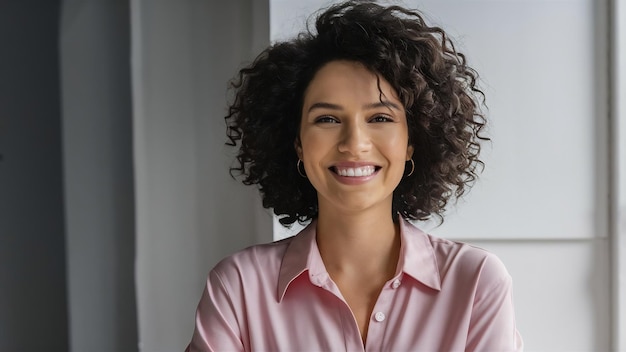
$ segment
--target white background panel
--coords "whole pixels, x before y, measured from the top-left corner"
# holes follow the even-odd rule
[[[498,254],[513,278],[517,325],[525,343],[525,352],[538,352],[609,351],[609,304],[610,300],[608,287],[609,267],[607,240],[603,239],[594,240],[554,241],[546,241],[539,243],[533,241],[475,242],[473,244]]]
[[[485,145],[484,159],[487,166],[479,182],[457,206],[450,209],[443,226],[436,228],[430,222],[421,226],[443,236],[460,238],[581,238],[606,235],[594,229],[596,202],[594,194],[596,172],[594,156],[598,151],[594,143],[599,117],[595,116],[596,91],[593,30],[594,12],[592,1],[404,1],[408,6],[423,10],[430,23],[442,26],[455,40],[458,49],[468,55],[470,65],[476,68],[481,76],[481,84],[486,94],[490,124],[488,133],[494,141]],[[291,37],[302,29],[309,14],[329,1],[297,1],[273,0],[270,4],[270,28],[272,41]]]

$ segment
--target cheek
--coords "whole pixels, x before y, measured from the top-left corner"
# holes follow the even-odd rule
[[[302,156],[303,163],[309,177],[309,180],[313,183],[317,173],[319,173],[320,164],[323,164],[323,160],[324,156],[327,152],[326,144],[322,137],[322,136],[311,133],[305,133],[301,136]]]
[[[406,161],[407,155],[410,154],[410,148],[408,145],[408,138],[400,136],[393,136],[386,140],[382,147],[386,152],[390,159]]]
[[[302,149],[305,159],[309,155],[318,155],[322,154],[330,148],[334,147],[334,140],[332,134],[327,131],[304,130],[301,136]]]
[[[312,158],[316,153],[317,149],[316,146],[318,143],[315,139],[308,135],[303,135],[301,138],[302,158],[305,163],[310,162]]]

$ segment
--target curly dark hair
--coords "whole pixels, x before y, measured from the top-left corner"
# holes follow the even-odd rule
[[[348,60],[358,62],[390,83],[397,93],[406,111],[410,143],[414,148],[415,173],[402,179],[394,192],[391,212],[412,220],[425,220],[434,215],[443,222],[443,212],[451,198],[457,199],[471,187],[484,165],[479,158],[481,140],[490,140],[480,134],[487,123],[479,105],[484,104],[484,95],[477,85],[478,73],[466,64],[466,57],[457,51],[449,38],[441,28],[427,25],[420,12],[397,6],[383,6],[371,1],[348,1],[325,8],[315,18],[315,31],[308,29],[291,40],[275,43],[262,52],[250,65],[240,70],[230,85],[235,94],[226,116],[228,145],[239,146],[236,165],[230,168],[231,175],[239,173],[245,185],[257,184],[262,195],[263,206],[272,209],[283,225],[288,226],[297,221],[303,223],[318,216],[317,194],[310,182],[299,175],[296,166],[298,159],[293,142],[298,138],[304,92],[315,74],[324,64],[334,60]]]

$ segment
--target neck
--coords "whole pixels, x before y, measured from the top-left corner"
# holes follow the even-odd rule
[[[374,209],[348,214],[336,211],[327,211],[321,206],[317,222],[317,242],[323,261],[329,272],[342,273],[356,272],[369,273],[376,272],[380,273],[385,272],[386,276],[395,274],[400,248],[400,240],[399,225],[393,222],[390,209],[383,211]]]

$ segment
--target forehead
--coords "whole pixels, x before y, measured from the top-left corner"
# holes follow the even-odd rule
[[[305,91],[304,98],[305,105],[316,102],[319,100],[324,101],[335,102],[348,99],[359,101],[366,103],[371,103],[380,100],[381,94],[387,100],[395,102],[400,102],[396,92],[386,80],[382,76],[371,71],[362,64],[358,62],[341,60],[336,60],[323,65],[316,73]]]

